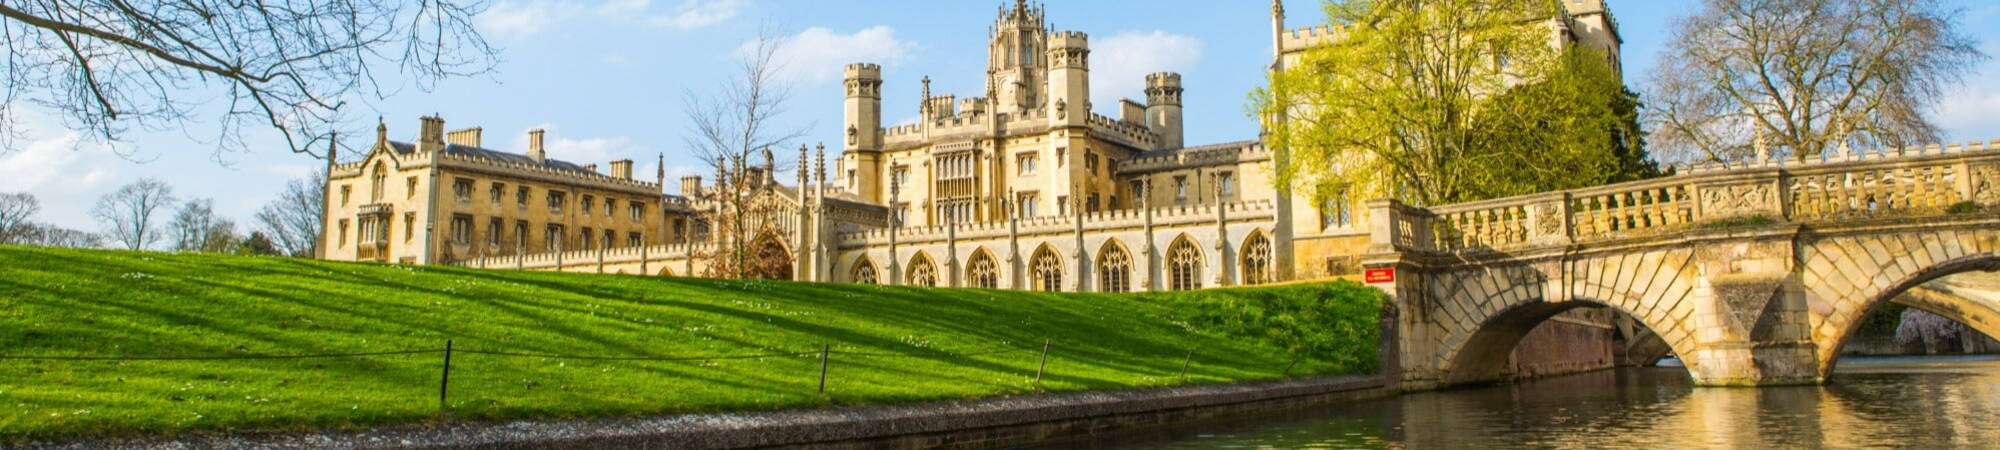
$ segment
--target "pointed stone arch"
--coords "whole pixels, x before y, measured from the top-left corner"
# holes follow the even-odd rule
[[[974,251],[966,266],[965,280],[968,287],[991,289],[999,289],[999,272],[997,260],[989,251],[982,247]]]
[[[658,276],[663,277],[674,277],[675,275],[670,267],[662,267],[657,273]]]
[[[1029,261],[1029,288],[1036,291],[1055,292],[1062,291],[1062,285],[1064,277],[1064,267],[1061,255],[1050,244],[1043,244],[1036,249]]]
[[[1095,266],[1097,274],[1098,290],[1102,292],[1131,292],[1133,262],[1129,251],[1116,238],[1108,240],[1100,249]]]
[[[849,281],[853,283],[864,284],[880,284],[880,277],[878,268],[869,257],[864,255],[857,258],[856,262],[853,264],[849,274]]]
[[[1167,283],[1168,290],[1189,290],[1201,288],[1201,282],[1204,262],[1204,258],[1199,246],[1195,244],[1193,239],[1186,234],[1182,234],[1173,241],[1168,248],[1166,253]]]
[[[794,264],[791,251],[782,240],[771,234],[765,234],[752,241],[744,278],[756,279],[792,280]]]
[[[1239,255],[1239,265],[1241,272],[1241,284],[1246,285],[1266,284],[1274,281],[1274,258],[1272,242],[1268,235],[1261,230],[1254,230],[1245,239]]]
[[[938,283],[938,270],[934,261],[926,252],[918,251],[911,258],[906,270],[905,284],[913,286],[936,287]]]

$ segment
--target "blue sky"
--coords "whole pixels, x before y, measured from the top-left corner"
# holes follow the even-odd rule
[[[931,76],[934,94],[982,95],[986,32],[1003,0],[942,1],[613,0],[609,1],[501,0],[477,20],[490,40],[504,49],[504,61],[492,75],[446,81],[430,92],[408,91],[369,106],[387,119],[392,139],[411,140],[419,115],[440,113],[450,129],[484,126],[487,148],[523,150],[528,128],[548,127],[551,157],[598,165],[620,157],[639,160],[637,172],[651,177],[655,154],[665,153],[670,179],[697,166],[684,147],[683,91],[711,89],[730,75],[738,49],[762,27],[784,31],[795,45],[786,57],[794,92],[785,121],[810,130],[809,141],[837,142],[841,125],[839,71],[844,63],[866,61],[885,65],[884,121],[914,120],[921,77]],[[1047,3],[1048,19],[1058,29],[1088,32],[1092,46],[1092,83],[1098,112],[1111,115],[1117,97],[1141,97],[1142,75],[1157,71],[1182,72],[1188,144],[1254,139],[1257,125],[1245,115],[1246,94],[1259,85],[1270,53],[1268,3],[1251,0],[1065,0]],[[153,176],[172,184],[182,198],[214,198],[218,212],[244,223],[291,178],[323,163],[287,151],[266,132],[249,139],[270,144],[261,150],[217,156],[210,145],[178,132],[130,135],[123,158],[100,146],[77,143],[77,134],[33,110],[26,111],[27,138],[0,158],[0,192],[30,191],[43,200],[41,220],[79,229],[97,230],[87,211],[97,197],[136,177]],[[1697,0],[1609,0],[1624,37],[1628,83],[1641,88],[1674,19],[1691,11]],[[1952,94],[1936,114],[1953,140],[2000,138],[2000,64],[1988,63]],[[1964,28],[1979,38],[1989,54],[2000,54],[2000,6],[1977,0],[1955,0],[1966,9]],[[1286,0],[1290,27],[1314,26],[1324,19],[1317,0]]]

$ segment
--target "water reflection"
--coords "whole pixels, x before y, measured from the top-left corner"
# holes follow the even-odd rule
[[[1842,361],[1832,385],[1751,389],[1733,388],[1693,388],[1683,370],[1676,368],[1622,369],[1494,387],[1411,394],[1395,398],[1307,409],[1278,411],[1223,420],[1127,432],[1041,444],[1033,448],[1169,449],[1181,448],[1841,448],[1866,447],[1991,448],[2000,444],[2000,357],[1917,357],[1913,358],[1852,358]]]

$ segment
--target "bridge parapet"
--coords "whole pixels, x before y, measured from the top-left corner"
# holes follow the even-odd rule
[[[1686,169],[1674,176],[1601,186],[1423,208],[1385,202],[1371,206],[1377,210],[1376,252],[1405,251],[1446,254],[1514,249],[1633,237],[1736,222],[1812,222],[1901,215],[1935,214],[1962,203],[2000,207],[2000,145],[1973,143],[1837,155],[1806,162],[1765,161],[1726,168],[1720,164]]]

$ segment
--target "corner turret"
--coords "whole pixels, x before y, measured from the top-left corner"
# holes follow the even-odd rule
[[[844,150],[841,156],[841,165],[849,170],[847,180],[848,188],[864,198],[879,201],[881,195],[879,185],[882,155],[881,102],[881,86],[883,82],[880,65],[871,63],[857,63],[846,65],[844,73],[845,98],[844,109]]]
[[[1182,91],[1181,77],[1178,73],[1160,72],[1146,75],[1146,92],[1147,98],[1145,126],[1158,136],[1157,149],[1175,149],[1183,146]]]
[[[1088,64],[1088,39],[1085,33],[1073,31],[1059,31],[1048,34],[1048,83],[1049,98],[1047,104],[1051,124],[1059,126],[1084,126],[1090,114]]]

